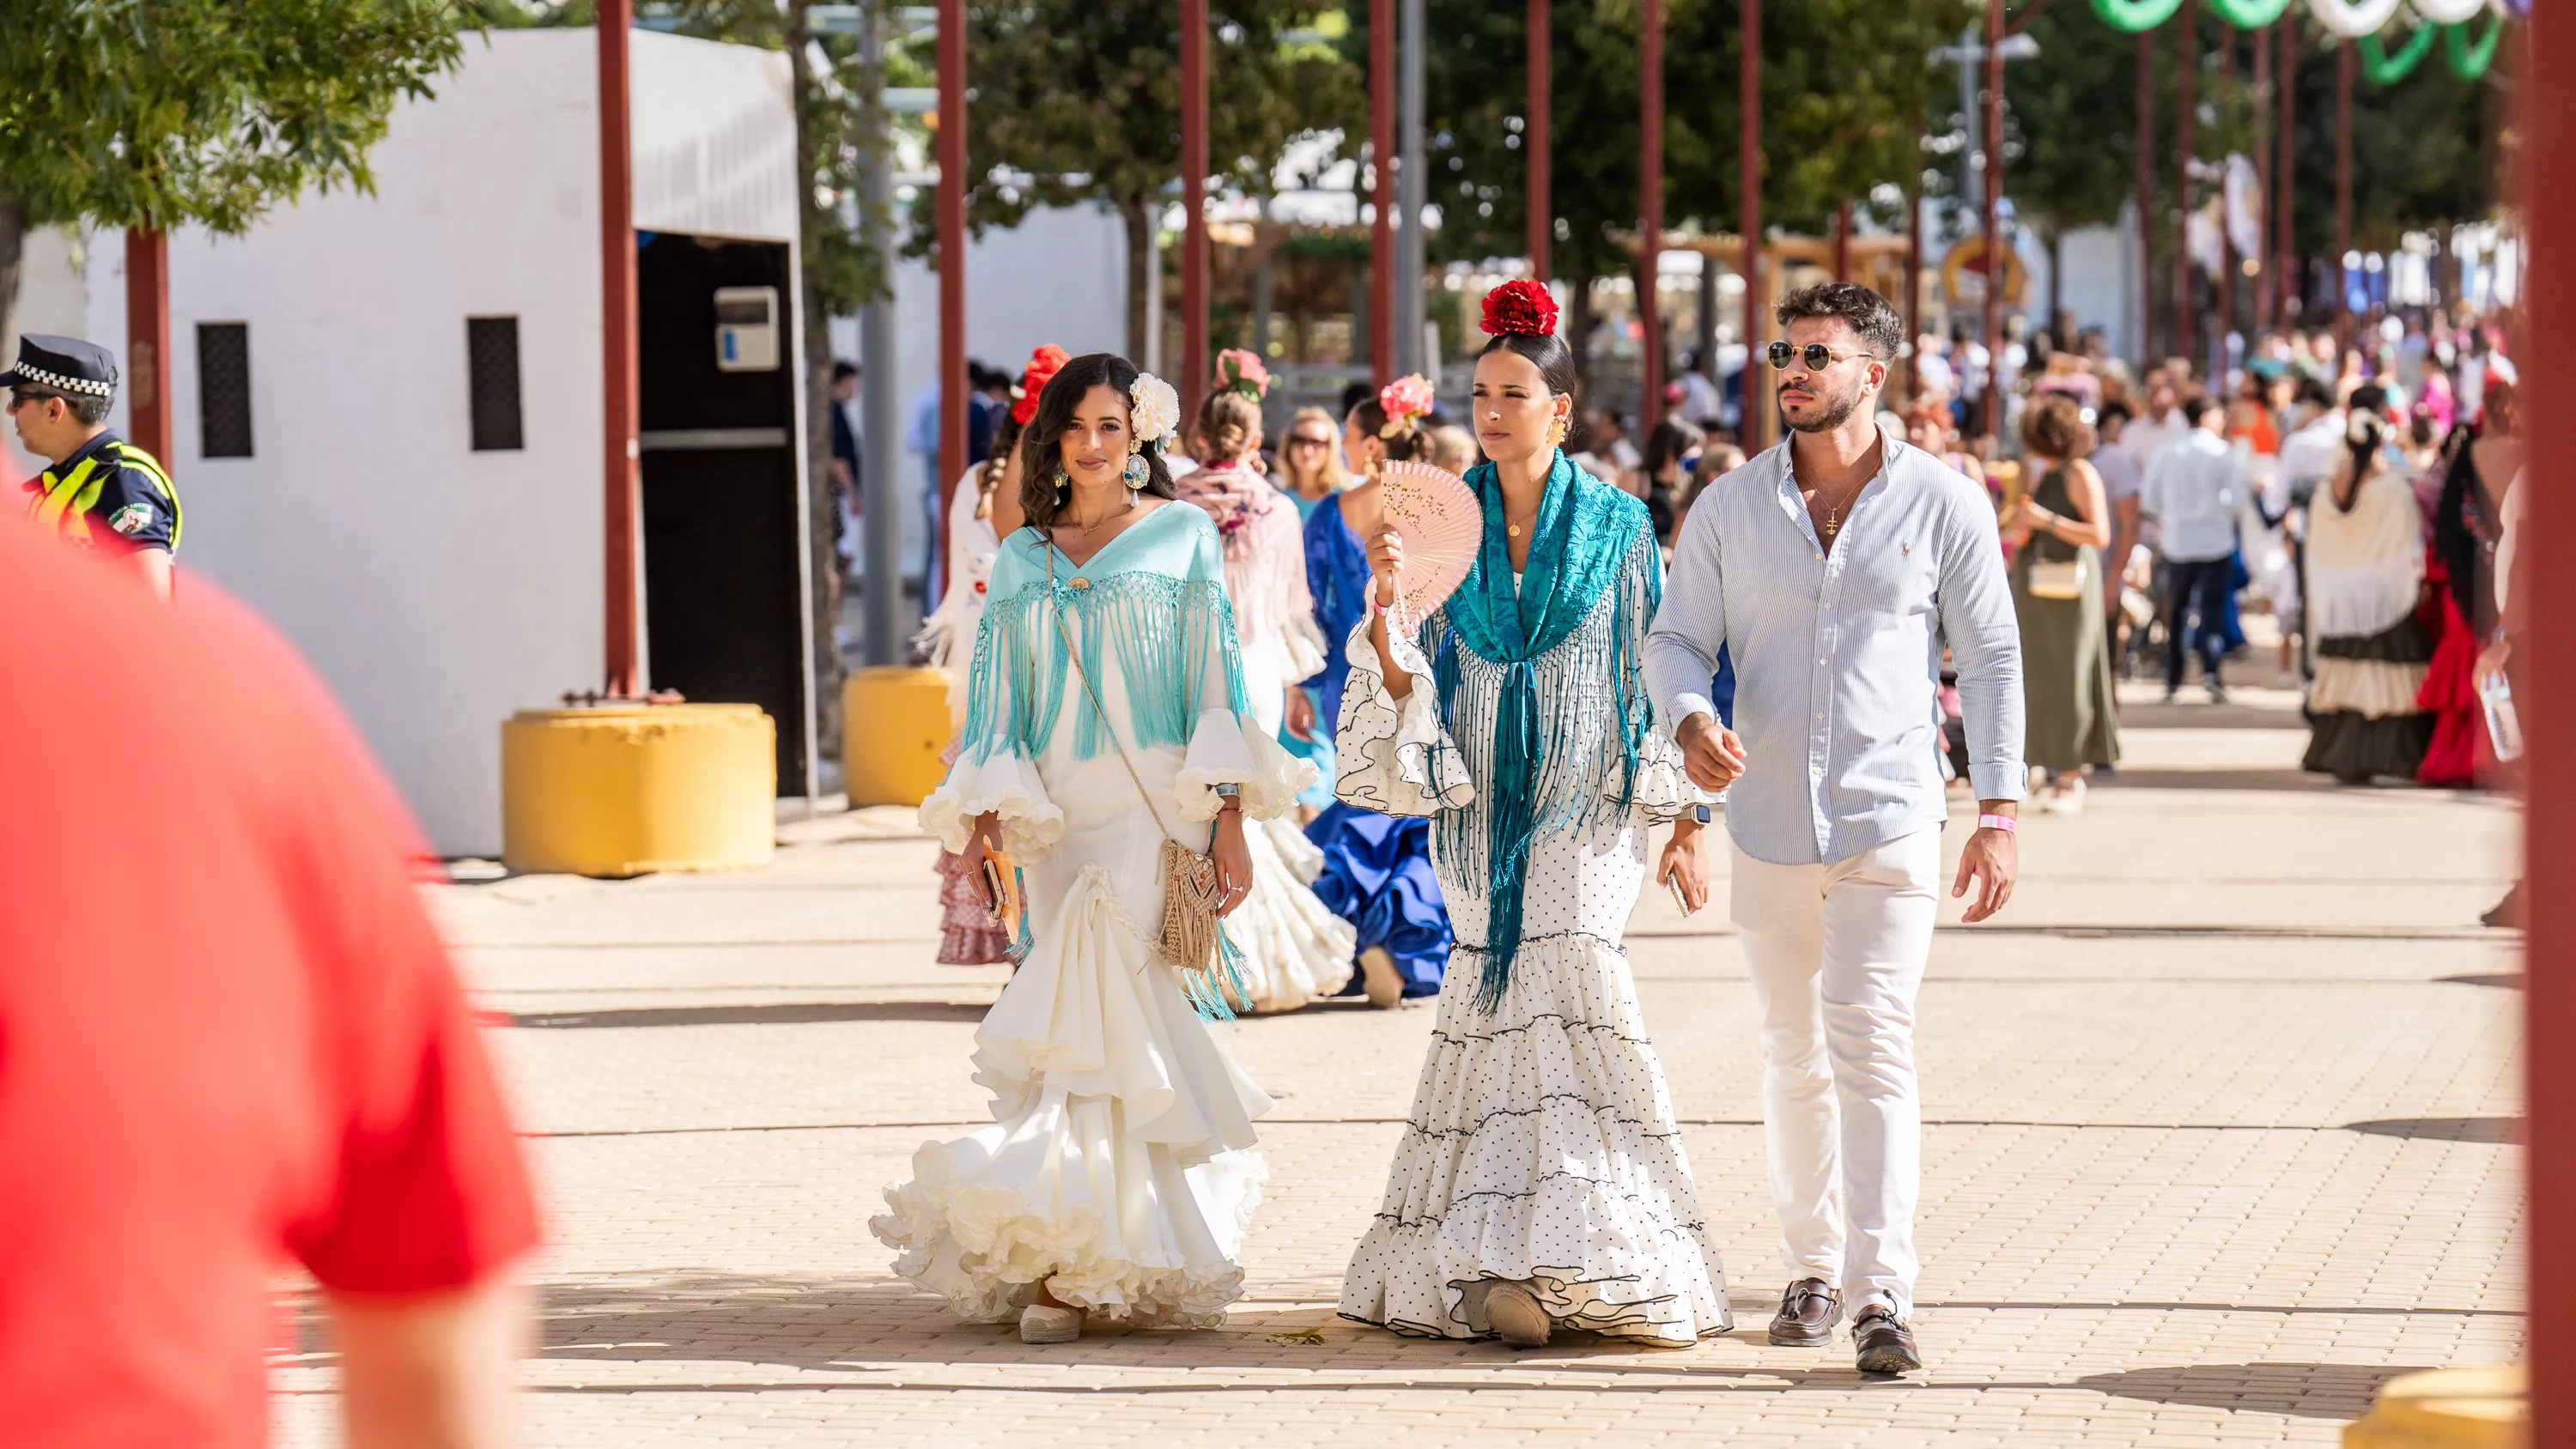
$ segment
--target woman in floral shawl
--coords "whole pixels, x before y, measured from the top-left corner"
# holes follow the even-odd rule
[[[1308,588],[1300,515],[1292,502],[1268,482],[1257,463],[1262,438],[1260,400],[1267,373],[1250,353],[1230,350],[1221,355],[1219,384],[1201,407],[1196,430],[1202,467],[1175,481],[1179,497],[1204,509],[1216,524],[1242,657],[1246,691],[1255,725],[1278,738],[1290,706],[1308,703],[1294,684],[1320,668],[1323,652]],[[1352,977],[1356,930],[1321,902],[1311,887],[1324,863],[1324,854],[1284,817],[1246,830],[1255,879],[1252,895],[1226,924],[1226,934],[1244,955],[1243,972],[1255,1012],[1289,1011],[1340,991]],[[1298,726],[1312,729],[1311,712],[1300,707]]]

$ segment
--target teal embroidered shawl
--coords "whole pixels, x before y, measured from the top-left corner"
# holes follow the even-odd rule
[[[1521,932],[1522,898],[1531,837],[1538,827],[1536,800],[1550,738],[1567,738],[1568,731],[1542,727],[1535,662],[1579,630],[1605,592],[1615,592],[1624,615],[1628,592],[1616,588],[1622,568],[1650,520],[1640,500],[1574,467],[1558,450],[1537,515],[1523,578],[1515,591],[1504,529],[1504,512],[1495,465],[1482,463],[1465,475],[1483,503],[1483,537],[1479,556],[1458,591],[1442,607],[1450,628],[1434,665],[1444,714],[1458,695],[1458,646],[1506,668],[1496,721],[1491,784],[1480,799],[1485,817],[1484,841],[1468,841],[1462,829],[1449,843],[1466,847],[1462,859],[1483,855],[1489,876],[1490,902],[1484,974],[1478,985],[1477,1004],[1490,1012],[1506,992]],[[1651,712],[1633,656],[1619,660],[1612,683],[1624,773],[1615,804],[1627,807]],[[1649,571],[1644,619],[1615,621],[1614,638],[1623,641],[1651,620],[1661,580]]]

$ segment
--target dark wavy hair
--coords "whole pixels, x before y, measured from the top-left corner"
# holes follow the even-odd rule
[[[1403,429],[1391,435],[1384,432],[1389,416],[1375,393],[1371,393],[1349,410],[1349,416],[1355,418],[1366,433],[1379,438],[1384,445],[1386,460],[1390,462],[1409,461],[1429,451],[1429,441],[1423,416],[1409,419]]]
[[[1141,370],[1122,356],[1095,352],[1072,358],[1048,380],[1040,394],[1036,416],[1020,439],[1025,463],[1020,503],[1027,522],[1044,532],[1069,499],[1069,483],[1058,483],[1063,435],[1070,428],[1077,408],[1093,387],[1108,386],[1126,400]],[[1140,493],[1168,500],[1178,496],[1163,454],[1162,439],[1149,440],[1142,453],[1150,474]]]

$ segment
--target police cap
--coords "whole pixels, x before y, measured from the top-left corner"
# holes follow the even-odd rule
[[[113,354],[108,349],[82,339],[46,334],[26,334],[19,337],[19,354],[15,366],[0,375],[0,386],[40,386],[68,394],[113,398],[119,377]]]

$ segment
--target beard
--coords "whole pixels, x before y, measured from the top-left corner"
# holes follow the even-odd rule
[[[1784,417],[1793,431],[1808,433],[1828,432],[1840,427],[1859,408],[1864,396],[1864,386],[1856,379],[1846,387],[1822,393],[1821,402],[1822,411],[1802,421],[1783,410]]]

